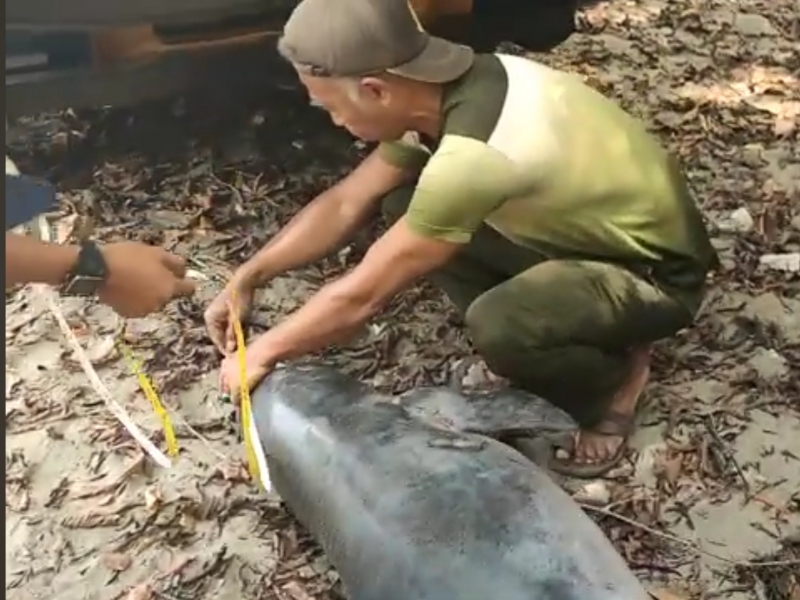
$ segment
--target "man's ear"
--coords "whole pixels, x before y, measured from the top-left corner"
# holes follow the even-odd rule
[[[360,79],[359,84],[362,88],[362,92],[368,97],[373,100],[384,104],[388,103],[389,97],[389,89],[386,81],[378,77],[365,77]]]

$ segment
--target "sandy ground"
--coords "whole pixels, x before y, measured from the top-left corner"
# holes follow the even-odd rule
[[[215,395],[216,359],[201,327],[201,310],[231,266],[252,253],[304,200],[339,176],[362,150],[305,107],[294,89],[281,89],[261,109],[219,117],[213,127],[183,105],[24,122],[28,142],[11,153],[22,169],[58,180],[66,211],[93,215],[104,238],[133,237],[161,242],[192,257],[194,267],[213,277],[196,298],[172,305],[164,314],[124,324],[106,308],[64,298],[60,306],[114,396],[163,447],[159,424],[130,373],[107,340],[124,326],[129,344],[144,359],[176,421],[182,454],[170,470],[151,465],[96,396],[41,299],[30,288],[6,296],[6,597],[13,600],[287,599],[337,598],[336,576],[319,551],[275,501],[260,496],[247,484],[242,450]],[[577,71],[639,116],[682,158],[708,218],[723,260],[697,327],[660,346],[648,404],[630,461],[600,483],[565,485],[600,508],[589,508],[642,579],[653,586],[665,586],[684,598],[800,600],[797,563],[800,540],[800,287],[799,275],[759,265],[761,255],[800,251],[800,205],[798,9],[793,0],[675,1],[644,0],[597,7],[581,17],[582,31],[551,56],[536,58]],[[331,350],[326,358],[383,388],[398,391],[420,383],[444,383],[453,360],[470,352],[456,319],[435,291],[425,286],[403,295],[354,347]],[[260,327],[296,307],[326,277],[356,260],[365,247],[363,239],[320,266],[281,278],[261,295]]]

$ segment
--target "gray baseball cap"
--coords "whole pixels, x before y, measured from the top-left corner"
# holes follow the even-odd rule
[[[434,83],[445,83],[457,79],[471,67],[474,57],[473,49],[428,34],[420,24],[408,0],[301,0],[286,23],[278,47],[281,54],[299,68],[314,76],[353,77],[389,72],[412,80]]]

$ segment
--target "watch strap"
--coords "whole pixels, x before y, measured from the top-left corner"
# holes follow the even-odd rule
[[[61,290],[63,295],[73,295],[88,296],[95,295],[106,281],[108,274],[108,269],[101,251],[97,244],[89,240],[81,242],[77,260],[75,266],[71,269]]]

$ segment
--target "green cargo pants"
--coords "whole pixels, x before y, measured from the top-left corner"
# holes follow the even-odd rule
[[[460,253],[446,265],[429,276],[430,281],[445,292],[461,313],[476,349],[494,373],[508,379],[515,385],[539,395],[564,409],[584,427],[591,427],[601,420],[608,404],[629,374],[630,366],[628,350],[669,336],[692,323],[694,314],[702,298],[702,289],[676,300],[659,288],[620,266],[596,261],[550,258],[511,242],[493,229],[484,224]],[[406,212],[412,191],[404,186],[384,197],[382,208],[384,216],[391,224]]]

